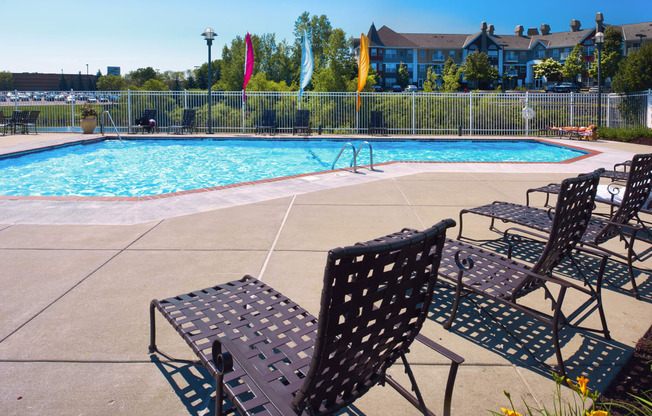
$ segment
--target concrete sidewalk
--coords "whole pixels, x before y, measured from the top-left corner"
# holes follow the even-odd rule
[[[0,414],[111,415],[205,414],[213,405],[206,399],[213,390],[211,377],[199,369],[149,356],[149,302],[239,278],[246,273],[257,276],[317,316],[327,250],[374,238],[408,227],[423,229],[446,217],[457,220],[460,209],[500,200],[525,203],[525,190],[602,166],[609,167],[649,148],[631,144],[563,142],[602,150],[603,154],[571,164],[448,164],[408,167],[415,170],[364,174],[335,174],[313,181],[250,185],[245,196],[218,190],[205,201],[168,198],[167,205],[129,206],[130,213],[112,221],[126,206],[113,203],[89,207],[54,202],[24,201],[0,201],[0,277],[2,284],[0,311]],[[502,327],[466,300],[451,331],[443,329],[453,298],[451,290],[438,287],[430,317],[421,332],[467,359],[458,374],[453,401],[453,415],[487,414],[509,404],[502,390],[509,391],[518,407],[522,396],[530,405],[551,407],[554,384],[549,370],[539,361],[556,364],[548,329],[525,316],[488,302],[479,305],[500,319]],[[604,389],[633,352],[634,345],[652,323],[652,278],[642,271],[637,279],[643,300],[605,285],[603,296],[612,341],[595,334],[569,329],[562,333],[562,350],[571,377],[586,375],[591,389]],[[444,359],[416,344],[409,358],[429,408],[441,415],[444,382],[448,369]],[[347,414],[365,415],[420,414],[392,389],[378,387],[356,402]],[[159,319],[158,346],[172,355],[192,359],[193,353],[171,327]],[[465,223],[465,235],[480,238],[497,236],[489,232],[487,219],[470,217]],[[629,284],[623,267],[610,261],[607,272],[617,284]],[[406,378],[398,365],[390,371],[398,380]],[[596,325],[597,317],[591,316],[586,325]],[[43,134],[37,138],[50,141],[54,137]],[[579,302],[570,293],[567,302]],[[448,236],[457,236],[457,227]],[[12,142],[9,147],[26,145]]]

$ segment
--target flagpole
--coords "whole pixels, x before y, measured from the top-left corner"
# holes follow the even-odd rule
[[[245,106],[246,102],[244,99],[242,102],[242,132],[244,135],[245,131]],[[244,97],[245,92],[243,88],[242,92]]]

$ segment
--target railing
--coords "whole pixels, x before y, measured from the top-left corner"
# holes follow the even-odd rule
[[[450,93],[361,93],[362,107],[356,112],[356,93],[336,93],[304,92],[300,108],[309,110],[313,131],[328,134],[368,134],[370,111],[383,110],[388,134],[415,135],[526,135],[542,130],[547,126],[586,126],[597,123],[599,109],[603,126],[630,127],[647,126],[652,117],[652,91],[629,95],[603,94],[600,107],[595,93],[550,94],[523,92],[497,93],[486,92]],[[128,133],[135,120],[143,115],[145,109],[158,109],[157,127],[162,130],[180,121],[184,109],[197,109],[196,125],[200,134],[207,130],[208,114],[207,92],[185,91],[129,91],[84,93],[87,97],[80,97],[78,92],[50,93],[24,101],[10,101],[4,92],[0,92],[0,108],[6,116],[17,110],[41,110],[38,123],[40,132],[81,132],[79,110],[80,105],[93,105],[98,112],[111,111],[117,132]],[[299,104],[299,92],[247,92],[247,100],[243,103],[242,92],[213,91],[212,124],[214,132],[254,134],[265,109],[276,109],[279,132],[290,133]],[[528,121],[523,118],[521,112],[526,105],[534,109],[534,117]],[[11,95],[25,97],[17,91]]]

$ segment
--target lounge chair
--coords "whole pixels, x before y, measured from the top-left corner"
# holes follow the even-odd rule
[[[293,135],[296,133],[303,132],[306,134],[311,134],[310,117],[310,110],[297,110],[296,113],[295,122],[293,128]]]
[[[224,394],[240,414],[253,414],[252,410],[279,415],[330,415],[347,406],[376,385],[389,384],[425,414],[429,415],[405,356],[415,338],[452,361],[444,396],[444,415],[448,415],[457,368],[463,359],[418,333],[429,313],[446,229],[456,224],[449,218],[422,232],[400,232],[371,241],[329,251],[325,270],[319,320],[271,287],[251,276],[205,289],[162,300],[152,300],[150,307],[151,338],[149,351],[174,360],[157,348],[155,338],[155,310],[159,311],[183,338],[199,358],[198,364],[204,365],[216,380],[215,415],[222,415]],[[385,372],[398,358],[403,362],[416,397]]]
[[[569,257],[585,231],[590,219],[599,178],[599,170],[589,174],[564,180],[561,185],[559,196],[550,228],[550,232],[543,252],[533,266],[528,265],[458,240],[447,239],[438,273],[443,279],[453,283],[456,291],[454,304],[449,319],[444,326],[447,330],[452,326],[461,297],[465,294],[475,294],[507,306],[531,317],[538,321],[551,327],[553,343],[560,374],[566,374],[559,339],[559,331],[565,326],[602,333],[606,339],[610,339],[601,299],[601,284],[607,257],[603,256],[596,283],[592,283],[584,276],[583,286],[553,275],[553,270],[564,258]],[[597,308],[603,329],[581,327],[581,322]],[[581,300],[577,297],[586,297],[586,301],[573,311],[568,311],[569,305],[564,305],[565,294],[572,291],[575,295],[573,301]],[[542,290],[545,299],[539,302],[529,296],[525,303],[518,300],[538,289]]]
[[[257,133],[261,133],[268,132],[271,134],[275,134],[277,131],[276,110],[263,110],[263,115],[262,120],[260,125],[258,125],[256,129]]]
[[[152,133],[156,127],[157,113],[157,109],[145,109],[142,117],[137,119],[135,124],[130,127],[136,131],[140,130],[144,133],[146,130],[150,133]],[[154,120],[154,125],[151,124],[151,120]]]
[[[28,116],[28,111],[16,110],[18,111],[13,111],[13,112],[9,121],[11,125],[13,133],[14,135],[16,132],[17,127],[22,125],[25,121],[27,116]]]
[[[37,134],[37,124],[38,118],[41,112],[37,110],[38,111],[33,111],[25,112],[26,114],[23,121],[18,125],[22,125],[22,132],[26,134],[30,134],[29,133],[30,126],[34,128],[34,133]]]
[[[384,123],[383,111],[371,111],[370,115],[369,134],[373,135],[374,134],[387,134],[387,129],[385,121]]]
[[[168,130],[168,134],[173,131],[178,134],[179,133],[183,133],[184,130],[194,131],[195,127],[196,109],[184,109],[182,119],[180,125],[175,125],[169,126]]]
[[[597,215],[593,216],[584,235],[580,241],[581,245],[595,249],[625,261],[627,265],[632,286],[632,291],[637,299],[641,299],[633,271],[633,261],[644,261],[652,255],[652,232],[639,217],[639,213],[650,195],[652,184],[652,154],[641,154],[633,157],[628,176],[627,183],[620,206],[610,218],[602,218]],[[462,214],[471,213],[491,217],[491,229],[496,230],[494,224],[496,220],[513,223],[546,233],[550,232],[552,223],[547,210],[533,207],[498,201],[491,204],[469,209],[465,209],[460,212],[460,228],[458,238],[462,235],[463,225]],[[617,237],[624,242],[626,254],[616,252],[605,247],[605,243]],[[637,240],[650,246],[644,250],[637,252],[634,247]]]

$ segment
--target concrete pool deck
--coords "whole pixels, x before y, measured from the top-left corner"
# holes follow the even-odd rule
[[[0,307],[0,415],[39,413],[62,415],[104,415],[205,414],[212,381],[194,367],[149,357],[146,350],[149,342],[149,302],[239,278],[246,273],[257,276],[317,315],[327,250],[376,237],[407,227],[424,228],[444,218],[458,219],[459,210],[497,200],[525,203],[525,190],[629,159],[633,154],[649,152],[649,147],[617,143],[559,140],[565,144],[597,150],[601,154],[569,164],[460,163],[385,165],[380,172],[334,172],[309,180],[300,178],[144,202],[0,200],[0,273],[3,300]],[[548,369],[536,360],[556,363],[545,328],[519,314],[510,313],[500,326],[466,303],[451,331],[442,329],[452,301],[451,291],[438,288],[430,317],[421,332],[467,359],[460,368],[453,398],[453,415],[478,415],[509,406],[502,390],[508,390],[522,414],[521,396],[531,405],[551,407],[554,384]],[[584,331],[566,330],[562,336],[562,351],[572,377],[587,375],[590,389],[604,389],[633,352],[633,347],[652,322],[652,277],[643,271],[637,277],[643,300],[605,285],[603,296],[612,341]],[[409,358],[430,409],[440,415],[447,367],[441,357],[415,345]],[[420,414],[390,388],[376,387],[346,414],[359,415]],[[0,153],[81,138],[73,135],[43,134],[0,137]],[[159,319],[158,345],[167,352],[185,359],[194,355],[174,330]],[[497,236],[487,230],[488,222],[480,217],[465,220],[465,235],[481,238]],[[623,267],[610,261],[607,272],[616,283],[628,286]],[[503,309],[489,302],[479,304],[499,316]],[[403,381],[402,369],[394,367],[391,373]],[[512,336],[518,336],[523,345],[518,345]],[[527,355],[526,346],[537,359]],[[597,323],[592,315],[587,324]],[[578,302],[571,295],[565,301]]]

